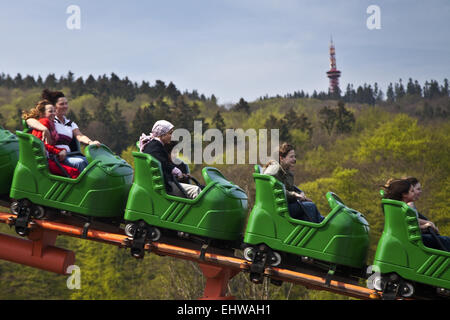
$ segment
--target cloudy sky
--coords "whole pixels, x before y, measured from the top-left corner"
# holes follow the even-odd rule
[[[356,85],[378,82],[384,91],[389,83],[411,77],[422,82],[432,79],[442,82],[444,78],[450,78],[450,0],[417,1],[413,0],[178,0],[152,1],[132,0],[124,1],[90,0],[16,0],[0,2],[0,31],[1,35],[0,72],[14,75],[18,73],[45,76],[50,72],[60,76],[71,70],[77,76],[100,75],[114,73],[138,82],[145,80],[153,84],[158,79],[174,83],[181,91],[194,89],[209,96],[214,93],[221,103],[237,102],[241,96],[250,102],[261,96],[291,93],[299,89],[312,93],[313,89],[327,91],[328,83],[325,72],[329,69],[328,48],[331,34],[336,45],[337,65],[342,72],[341,88],[350,83]],[[369,30],[366,23],[371,14],[366,11],[371,4],[380,7],[380,29]],[[66,25],[72,14],[66,12],[70,4],[80,7],[80,29],[70,30]]]

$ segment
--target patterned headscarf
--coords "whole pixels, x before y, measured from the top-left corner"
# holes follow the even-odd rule
[[[166,134],[175,127],[174,126],[174,125],[169,122],[165,120],[158,120],[154,125],[150,134],[151,135],[146,135],[143,133],[140,138],[139,141],[140,152],[142,152],[146,144],[147,144],[155,138],[158,137],[162,136]]]

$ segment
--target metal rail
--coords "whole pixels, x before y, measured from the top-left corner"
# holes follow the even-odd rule
[[[160,242],[152,242],[145,245],[145,250],[163,256],[169,256],[177,258],[196,262],[205,267],[217,268],[230,271],[233,275],[227,277],[221,284],[223,291],[227,281],[234,275],[242,271],[248,271],[250,264],[246,260],[230,256],[206,252],[202,259],[200,250],[191,249]],[[381,293],[367,288],[339,281],[331,280],[328,284],[324,277],[317,276],[274,267],[267,267],[264,272],[264,275],[275,279],[296,284],[302,285],[311,289],[329,291],[335,293],[360,299],[381,299]],[[54,222],[43,220],[33,220],[29,225],[32,231],[43,230],[50,232],[73,237],[83,238],[83,228],[81,227],[59,222]],[[122,247],[129,247],[131,240],[124,234],[113,233],[100,230],[90,229],[85,238],[87,240],[99,241],[105,243]],[[15,215],[7,213],[0,213],[0,223],[5,223],[11,225],[14,223]],[[37,240],[30,237],[32,242]]]

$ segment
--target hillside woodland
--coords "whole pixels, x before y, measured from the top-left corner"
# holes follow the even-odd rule
[[[44,78],[0,75],[0,124],[13,132],[21,128],[21,112],[34,106],[43,88],[63,90],[69,101],[69,117],[78,124],[83,133],[107,145],[116,153],[133,165],[132,152],[140,135],[149,133],[154,122],[160,119],[170,120],[176,127],[194,131],[194,120],[200,120],[204,131],[210,128],[217,128],[223,132],[227,129],[279,129],[280,141],[289,141],[296,146],[297,160],[295,171],[296,184],[315,202],[324,216],[330,211],[325,195],[328,190],[337,193],[347,205],[363,213],[371,225],[371,244],[367,264],[373,259],[377,242],[383,230],[384,220],[380,207],[379,187],[390,177],[415,176],[421,181],[423,188],[422,198],[416,204],[419,210],[437,225],[442,235],[450,235],[450,216],[447,211],[450,188],[450,98],[447,78],[442,83],[432,80],[421,84],[410,79],[405,83],[400,80],[388,86],[385,93],[375,84],[358,86],[355,90],[350,83],[341,93],[333,95],[323,92],[306,93],[302,91],[275,97],[264,96],[250,103],[242,99],[233,106],[221,106],[214,95],[208,97],[195,91],[181,93],[171,81],[168,85],[158,79],[153,86],[149,82],[133,83],[128,78],[122,79],[115,75],[75,79],[72,72],[58,79],[52,74]],[[196,299],[202,295],[204,279],[198,266],[194,263],[148,254],[141,260],[134,260],[126,250],[102,244],[60,236],[56,245],[76,251],[76,263],[81,269],[81,289],[69,290],[66,285],[67,277],[57,275],[0,260],[0,299]],[[266,282],[259,286],[251,284],[246,274],[239,274],[229,283],[229,293],[240,299],[343,299],[343,297],[324,292],[310,291],[303,287],[286,283],[279,287]],[[251,209],[255,192],[251,164],[216,164],[224,175],[247,192]],[[203,165],[190,165],[192,175],[200,178]],[[7,226],[1,225],[0,232],[14,234]]]

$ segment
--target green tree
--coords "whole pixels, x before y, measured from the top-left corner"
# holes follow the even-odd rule
[[[217,99],[213,93],[211,96],[211,99],[210,99],[213,104],[216,105],[217,105]]]
[[[166,95],[171,99],[175,101],[181,94],[174,84],[171,82],[170,82],[165,91]]]
[[[443,96],[448,97],[450,93],[449,86],[449,82],[447,78],[444,79],[444,84],[441,88],[442,94]]]
[[[24,82],[22,77],[20,73],[18,73],[14,79],[15,85],[16,87],[20,88],[24,88]]]
[[[57,84],[57,80],[54,74],[49,74],[46,78],[44,82],[44,86],[47,88],[51,89],[55,89]]]
[[[30,89],[36,87],[36,82],[33,76],[28,75],[24,78],[24,82],[23,85],[25,89]]]
[[[156,98],[161,97],[164,95],[166,88],[166,86],[164,82],[160,80],[156,80],[156,82],[154,88],[154,92],[152,96]]]
[[[413,78],[409,78],[407,86],[406,94],[409,95],[413,95],[417,94],[416,91],[416,87],[413,82],[412,79]]]
[[[72,84],[71,89],[72,93],[75,97],[82,96],[85,92],[86,94],[85,85],[83,79],[80,77]]]
[[[97,88],[96,90],[97,84],[97,83],[95,79],[92,75],[89,75],[85,82],[85,85],[87,93],[94,94],[94,95],[97,94]]]
[[[387,101],[390,102],[394,102],[395,100],[395,95],[392,83],[390,83],[388,87],[386,95],[387,95]]]
[[[334,108],[326,106],[319,111],[320,123],[323,128],[325,128],[330,137],[333,131],[334,129],[338,134],[347,133],[351,131],[355,122],[355,118],[352,112],[346,109],[343,101],[338,101],[338,107]]]
[[[122,151],[127,148],[129,141],[129,134],[128,130],[127,123],[121,111],[118,106],[118,103],[115,103],[113,111],[111,117],[111,122],[109,127],[110,129],[111,135],[117,137],[110,143],[110,148],[117,154],[121,154]]]
[[[82,106],[79,113],[79,121],[76,123],[78,123],[84,127],[87,127],[89,124],[93,119],[91,115],[89,113],[84,106]]]
[[[345,106],[344,102],[340,101],[338,104],[336,115],[336,126],[335,128],[337,133],[347,133],[351,131],[355,123],[355,118],[352,112],[346,109]]]
[[[292,106],[285,115],[284,119],[287,124],[289,130],[298,129],[309,134],[310,138],[312,135],[313,129],[312,125],[309,121],[308,117],[303,113],[299,116]]]
[[[198,115],[198,109],[196,110],[188,105],[184,96],[181,95],[177,98],[173,112],[173,124],[178,128],[182,128],[186,129],[191,132],[193,131],[194,127],[194,121]]]
[[[397,99],[398,99],[402,98],[405,94],[405,90],[404,87],[402,83],[402,79],[399,79],[399,83],[397,84],[396,82],[395,87],[395,95]]]
[[[332,108],[328,106],[324,106],[319,112],[320,124],[322,128],[325,128],[330,137],[332,133],[334,128],[337,116],[336,111]]]
[[[156,121],[153,112],[155,109],[154,103],[146,106],[138,108],[135,115],[132,124],[131,138],[133,142],[138,140],[142,133],[148,134],[151,130],[153,125]]]
[[[247,101],[246,101],[242,98],[240,98],[239,102],[235,105],[233,106],[233,110],[236,111],[240,112],[244,112],[248,114],[250,113],[250,107]]]
[[[430,104],[429,102],[425,101],[424,103],[423,110],[421,114],[424,118],[433,118],[434,114],[434,112],[433,108]]]
[[[280,140],[284,142],[288,142],[292,140],[292,138],[290,134],[288,124],[286,118],[278,119],[273,115],[269,115],[271,116],[266,120],[265,125],[265,126],[268,130],[273,129],[278,129],[279,131],[279,136]]]
[[[112,115],[110,111],[104,101],[100,101],[97,107],[94,111],[94,120],[90,122],[86,129],[86,135],[93,139],[98,140],[104,144],[108,146],[112,145],[116,139],[121,138],[117,136],[110,130],[112,121]]]
[[[213,127],[217,128],[218,129],[223,132],[226,128],[225,122],[220,112],[220,110],[218,110],[212,120]]]
[[[415,90],[414,90],[417,95],[422,96],[422,88],[416,79],[414,83]]]

